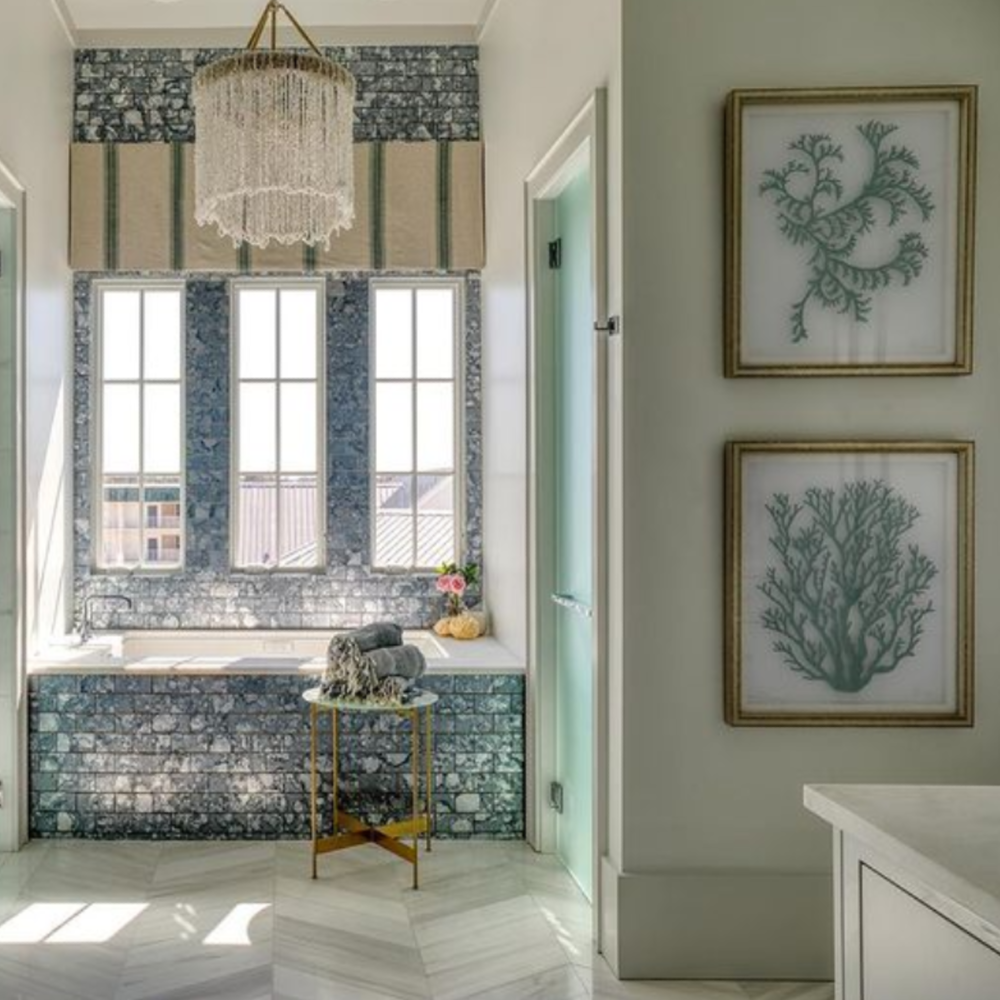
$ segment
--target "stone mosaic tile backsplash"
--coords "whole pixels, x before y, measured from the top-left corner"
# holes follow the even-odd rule
[[[481,134],[477,46],[357,46],[324,50],[354,73],[357,83],[355,138],[360,141],[478,140]],[[236,50],[206,49],[79,49],[75,56],[74,139],[78,142],[188,142],[194,140],[194,115],[191,100],[191,84],[196,69]]]
[[[187,453],[185,570],[166,575],[92,573],[92,356],[91,306],[94,275],[78,275],[75,282],[74,465],[74,599],[78,615],[89,595],[126,594],[134,601],[131,609],[94,603],[93,626],[105,629],[271,629],[348,628],[379,618],[390,618],[407,627],[426,627],[440,615],[441,599],[427,576],[374,573],[370,570],[369,369],[369,280],[364,274],[327,278],[328,354],[327,397],[327,567],[325,572],[297,575],[264,575],[234,572],[230,569],[229,326],[229,280],[203,274],[187,278],[186,380]],[[480,284],[477,276],[466,279],[465,382],[465,558],[482,562],[482,469]]]
[[[254,839],[309,837],[309,722],[301,692],[316,681],[288,675],[204,677],[34,674],[30,679],[30,836],[43,838]],[[437,837],[516,839],[524,837],[524,677],[517,675],[436,675],[423,678],[422,686],[441,695],[435,710],[433,813]],[[406,815],[411,803],[409,723],[389,715],[345,714],[341,732],[341,807],[379,823]],[[320,743],[324,824],[329,828],[330,741],[325,720]]]

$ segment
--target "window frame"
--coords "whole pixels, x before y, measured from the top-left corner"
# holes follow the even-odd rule
[[[186,569],[187,516],[187,393],[186,345],[187,335],[187,282],[183,279],[95,279],[92,284],[91,357],[92,426],[90,436],[92,481],[91,496],[91,572],[96,575],[136,575],[165,576],[181,574]],[[137,380],[116,380],[114,384],[139,384],[139,420],[140,471],[138,475],[140,498],[140,559],[135,565],[107,566],[102,564],[104,534],[103,517],[104,490],[103,433],[103,398],[104,394],[103,331],[104,295],[105,291],[139,291],[140,297],[139,376]],[[143,497],[145,476],[144,433],[146,384],[174,384],[175,380],[180,390],[180,437],[179,502],[181,511],[178,529],[180,540],[180,560],[175,566],[150,566],[146,561],[146,521]],[[180,339],[179,378],[168,380],[146,379],[144,371],[145,349],[145,291],[172,291],[180,293]]]
[[[327,285],[325,277],[290,277],[244,277],[231,280],[230,285],[229,363],[230,387],[229,442],[230,446],[229,567],[233,574],[265,575],[321,575],[326,573],[328,560],[327,529],[328,462],[327,399],[328,384],[327,355],[328,350]],[[237,563],[240,523],[239,489],[240,485],[240,387],[242,382],[279,385],[283,382],[306,382],[310,379],[281,379],[280,318],[280,293],[281,289],[313,289],[318,295],[316,392],[317,398],[317,516],[317,563],[312,567],[244,566]],[[239,374],[240,352],[239,344],[240,290],[276,291],[276,373],[274,379],[241,379]],[[276,391],[275,403],[276,459],[275,476],[281,484],[281,417],[280,394]],[[279,537],[281,520],[280,487],[276,496]]]
[[[413,373],[409,379],[379,379],[377,372],[377,295],[378,289],[407,289],[415,295],[420,289],[450,288],[454,293],[453,400],[454,466],[454,560],[460,561],[466,545],[466,423],[465,416],[466,388],[465,369],[466,347],[466,278],[459,276],[372,277],[369,283],[369,444],[370,487],[369,492],[369,555],[371,573],[381,575],[433,576],[438,566],[421,566],[415,562],[408,566],[382,566],[377,563],[378,480],[380,475],[419,476],[417,468],[417,385],[421,382],[444,382],[444,379],[418,379],[417,374],[417,331],[416,308],[412,313]],[[406,473],[382,472],[377,466],[377,387],[380,382],[412,385],[414,389],[411,402],[414,470]],[[418,514],[415,497],[413,520],[417,522]],[[414,558],[418,542],[414,532]]]

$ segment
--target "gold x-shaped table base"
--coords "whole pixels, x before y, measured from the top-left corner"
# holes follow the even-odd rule
[[[317,839],[314,852],[317,856],[365,844],[372,843],[414,864],[417,857],[416,848],[402,842],[400,838],[409,837],[417,838],[427,833],[428,827],[427,817],[423,816],[372,827],[347,812],[338,811],[335,821],[336,828],[346,831]]]

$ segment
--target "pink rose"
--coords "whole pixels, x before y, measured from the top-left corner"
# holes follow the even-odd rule
[[[438,577],[436,584],[437,591],[443,594],[451,593],[452,587],[452,577],[446,574]]]
[[[464,593],[467,585],[465,580],[460,574],[456,574],[450,577],[450,588],[452,593],[460,595]]]

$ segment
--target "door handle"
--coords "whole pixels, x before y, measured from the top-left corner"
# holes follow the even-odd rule
[[[593,619],[593,611],[590,606],[568,595],[560,594],[551,594],[551,599],[552,603],[582,617],[589,619]]]

